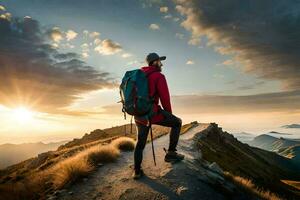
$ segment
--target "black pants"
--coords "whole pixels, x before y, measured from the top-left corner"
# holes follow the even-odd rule
[[[171,127],[170,136],[169,146],[168,150],[173,151],[175,151],[179,138],[182,123],[181,119],[170,113],[164,110],[161,110],[162,114],[164,115],[164,119],[161,121],[154,124],[170,127]],[[143,151],[146,144],[149,131],[150,127],[142,124],[136,123],[137,131],[137,141],[134,152],[134,168],[137,170],[141,168],[141,165],[143,157]]]

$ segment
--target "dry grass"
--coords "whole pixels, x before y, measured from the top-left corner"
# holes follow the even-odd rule
[[[112,162],[116,161],[120,154],[120,151],[114,146],[110,144],[107,145],[99,146],[92,147],[83,152],[87,157],[89,162],[90,163],[94,165],[100,163],[105,163]]]
[[[299,190],[300,190],[300,181],[286,180],[281,180],[282,182],[295,188]]]
[[[120,152],[115,146],[108,144],[110,145],[96,145],[85,150],[57,164],[50,170],[53,176],[53,184],[55,188],[61,188],[67,185],[71,184],[77,180],[89,174],[95,168],[98,163],[104,163],[113,162],[120,156]]]
[[[112,145],[119,149],[123,151],[130,151],[134,150],[135,146],[135,140],[131,138],[127,137],[121,137],[112,141]]]
[[[0,199],[18,200],[29,199],[45,199],[45,193],[50,189],[49,184],[49,174],[42,172],[38,173],[33,176],[27,177],[25,180],[14,183],[11,183],[0,185]]]
[[[232,181],[236,185],[242,189],[246,192],[258,197],[258,198],[266,200],[281,200],[281,198],[267,190],[263,190],[256,187],[250,179],[247,179],[239,176],[235,176],[228,172],[225,172],[224,174],[226,178],[227,178]]]
[[[96,145],[92,147],[86,149],[72,156],[61,161],[48,169],[35,173],[28,177],[24,181],[17,183],[1,185],[0,188],[0,199],[5,196],[5,199],[17,200],[22,199],[39,199],[45,197],[48,192],[51,191],[63,188],[70,185],[75,182],[79,179],[86,176],[93,171],[96,167],[98,163],[106,163],[116,161],[120,154],[120,150],[116,146],[111,144],[105,145]]]
[[[50,169],[50,173],[52,174],[53,180],[53,184],[54,188],[59,189],[74,182],[80,178],[86,176],[90,172],[91,172],[93,168],[87,160],[87,157],[81,153],[80,153],[76,155],[56,164],[53,168]]]

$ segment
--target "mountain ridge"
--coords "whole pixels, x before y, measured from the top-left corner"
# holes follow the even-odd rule
[[[58,190],[46,185],[47,190],[42,193],[35,193],[34,200],[42,197],[46,199],[129,199],[196,199],[200,196],[205,199],[280,199],[277,195],[290,199],[298,199],[300,191],[284,182],[300,180],[299,168],[288,159],[274,153],[270,152],[241,143],[232,135],[223,130],[214,123],[204,124],[193,122],[183,126],[178,146],[179,151],[185,154],[186,158],[183,162],[172,164],[163,162],[164,153],[163,148],[168,144],[169,136],[159,126],[155,126],[155,137],[154,144],[156,156],[157,166],[153,165],[151,146],[148,142],[144,151],[144,160],[142,166],[147,176],[137,182],[131,179],[133,159],[133,151],[122,152],[120,157],[114,162],[101,164],[90,173],[83,178],[79,178],[71,185],[66,185]],[[94,141],[85,140],[84,135],[82,141],[78,140],[69,147],[64,147],[57,151],[44,153],[35,158],[19,164],[0,172],[0,195],[4,190],[3,186],[8,183],[14,184],[23,182],[27,177],[43,171],[56,164],[63,163],[65,159],[71,158],[91,147],[111,143],[119,136],[124,135],[122,133],[106,139],[98,139]],[[24,186],[28,195],[32,194],[30,187]],[[9,177],[17,172],[20,174],[15,178]],[[26,166],[34,167],[26,173]],[[117,130],[124,130],[120,125]],[[134,134],[126,135],[134,138]],[[39,184],[45,184],[44,180]]]

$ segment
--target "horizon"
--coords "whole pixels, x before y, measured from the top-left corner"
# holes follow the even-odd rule
[[[228,132],[228,133],[233,135],[238,139],[240,134],[245,134],[249,135],[252,139],[257,136],[262,135],[269,135],[277,138],[294,139],[300,139],[299,131],[295,128],[288,128],[278,127],[273,129],[267,130],[264,132],[260,131],[255,133],[242,131],[243,132],[231,132],[227,130],[226,130],[221,127],[223,130]],[[7,145],[13,144],[11,145],[26,144],[35,144],[40,143],[47,144],[64,142],[68,142],[73,140],[74,139],[78,139],[83,138],[84,134],[92,132],[93,130],[90,131],[85,133],[67,137],[63,139],[61,138],[56,138],[41,140],[27,140],[27,138],[23,142],[22,140],[18,142],[0,142],[0,145],[4,145],[9,144]],[[113,127],[115,126],[110,126],[112,127],[106,127],[101,130],[108,129]],[[272,133],[272,131],[278,132],[276,133]],[[124,126],[122,125],[117,125],[120,126]]]
[[[182,119],[184,124],[194,121],[201,123],[214,122],[230,133],[248,132],[252,134],[265,133],[269,131],[286,130],[300,139],[300,129],[281,129],[281,125],[300,124],[300,98],[299,41],[297,35],[300,31],[297,21],[300,15],[298,3],[275,1],[249,1],[242,3],[227,1],[217,6],[214,2],[177,0],[140,0],[135,2],[118,0],[110,1],[89,0],[84,2],[76,0],[59,1],[7,0],[0,3],[0,144],[61,141],[77,138],[96,129],[103,129],[130,123],[130,117],[124,120],[119,101],[119,84],[126,71],[146,66],[145,58],[148,53],[155,52],[168,58],[163,63],[162,73],[166,76],[171,95],[171,101],[174,114]]]

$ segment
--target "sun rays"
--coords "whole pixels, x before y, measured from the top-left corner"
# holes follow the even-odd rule
[[[34,113],[27,108],[25,107],[19,106],[21,107],[18,107],[14,109],[12,109],[13,118],[17,121],[23,123],[28,122],[33,119],[33,117]]]

